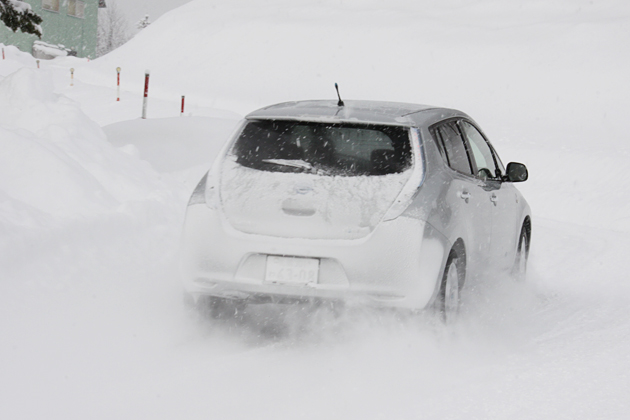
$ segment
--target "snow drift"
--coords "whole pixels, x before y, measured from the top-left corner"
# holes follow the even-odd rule
[[[0,156],[0,189],[15,199],[45,213],[61,217],[71,217],[115,210],[125,202],[144,200],[162,186],[156,181],[157,175],[151,168],[115,149],[107,142],[102,130],[81,111],[79,104],[53,92],[52,78],[47,73],[25,68],[5,78],[0,84],[0,126],[3,131],[0,141],[3,152]]]
[[[38,248],[63,246],[64,237],[52,239],[50,229],[57,229],[74,224],[103,223],[111,217],[142,221],[150,211],[159,219],[177,213],[173,191],[149,165],[112,147],[99,127],[82,112],[78,103],[54,92],[51,74],[45,71],[23,68],[0,81],[0,211],[0,258],[5,267],[22,264]]]

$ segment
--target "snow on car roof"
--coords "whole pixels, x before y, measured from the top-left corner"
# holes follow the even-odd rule
[[[309,101],[289,102],[272,105],[255,111],[247,115],[246,119],[290,119],[312,121],[372,123],[379,124],[412,126],[416,124],[407,116],[423,111],[437,108],[433,106],[403,103],[376,101],[366,101],[346,100],[344,106],[338,106],[337,100],[313,100]]]

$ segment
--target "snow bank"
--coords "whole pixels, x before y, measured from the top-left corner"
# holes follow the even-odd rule
[[[112,147],[99,127],[82,113],[78,104],[53,92],[52,81],[49,73],[25,68],[5,78],[0,84],[0,126],[3,134],[0,138],[0,189],[15,199],[53,216],[72,217],[114,210],[125,202],[145,199],[155,192],[157,175],[147,166],[139,165],[138,161]]]
[[[81,111],[78,103],[54,92],[51,74],[45,70],[23,68],[0,81],[0,233],[0,265],[6,273],[26,267],[46,266],[49,271],[55,268],[62,271],[64,266],[73,262],[55,255],[56,249],[67,249],[73,236],[79,236],[117,219],[121,223],[148,227],[146,234],[152,235],[152,229],[164,229],[164,222],[183,212],[176,205],[184,199],[173,185],[162,179],[148,164],[113,147],[107,140],[102,130]],[[74,233],[73,225],[84,226]]]
[[[22,52],[16,47],[12,45],[6,45],[0,42],[0,48],[4,49],[5,56],[5,60],[0,61],[0,80],[4,77],[23,67],[36,67],[36,60],[30,54],[26,54]]]
[[[147,161],[159,172],[171,173],[202,166],[201,171],[196,178],[195,184],[208,169],[226,140],[232,132],[240,119],[237,118],[181,117],[142,120],[138,119],[120,122],[102,127],[110,143],[117,147],[132,145],[137,151],[139,157]]]

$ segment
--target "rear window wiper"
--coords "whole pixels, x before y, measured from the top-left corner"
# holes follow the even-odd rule
[[[285,166],[298,168],[305,169],[310,171],[313,170],[313,166],[310,163],[300,159],[263,159],[262,162],[267,163],[275,164],[281,166]]]
[[[304,170],[302,172],[320,175],[327,175],[327,176],[339,174],[341,173],[341,171],[337,171],[333,168],[326,168],[319,165],[315,166],[309,162],[299,159],[262,159],[260,162],[286,167],[300,169]]]

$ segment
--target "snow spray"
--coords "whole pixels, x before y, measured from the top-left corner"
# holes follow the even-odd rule
[[[186,96],[182,95],[181,100],[181,111],[180,116],[183,116],[184,114],[184,109],[185,97]]]
[[[120,77],[121,67],[117,67],[116,69],[117,73],[117,101],[120,101]]]
[[[148,93],[149,81],[150,71],[146,69],[145,74],[145,84],[144,93],[143,104],[142,115],[142,119],[146,119],[147,105],[148,97]]]
[[[75,85],[73,83],[74,75],[73,77],[74,73],[74,68],[70,68],[71,78],[70,86],[71,86]]]

